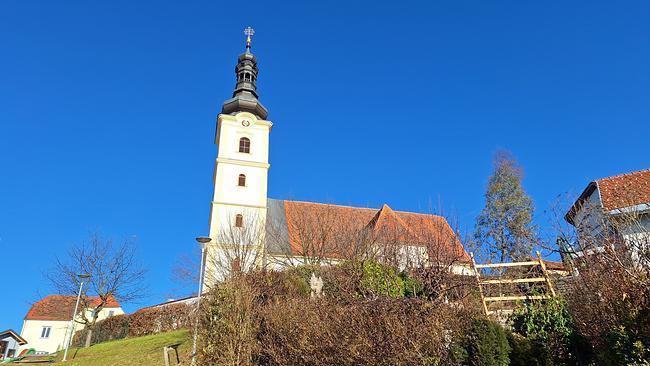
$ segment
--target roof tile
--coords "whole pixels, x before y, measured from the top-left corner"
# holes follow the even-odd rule
[[[75,307],[77,296],[49,295],[33,304],[24,319],[27,320],[53,320],[57,321],[64,320],[70,320]],[[107,302],[105,308],[119,308],[120,306],[114,297],[111,296]],[[100,297],[89,297],[91,308],[98,306],[100,302]]]

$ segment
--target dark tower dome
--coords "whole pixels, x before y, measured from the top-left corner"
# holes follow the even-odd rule
[[[240,112],[249,112],[255,115],[264,121],[268,115],[267,109],[259,102],[256,87],[256,83],[258,75],[258,70],[256,58],[250,51],[251,47],[251,39],[250,37],[253,33],[252,29],[248,28],[245,32],[247,36],[246,51],[239,56],[235,70],[237,83],[232,98],[224,102],[221,113],[233,115]]]

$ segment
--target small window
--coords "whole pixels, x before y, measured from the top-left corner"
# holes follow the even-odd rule
[[[231,270],[233,273],[237,273],[241,272],[241,262],[239,258],[238,257],[234,259],[231,264]]]
[[[43,328],[42,326],[41,338],[49,338],[51,330],[51,327],[49,326],[44,326]]]
[[[243,216],[241,214],[237,214],[235,220],[235,227],[243,227]]]
[[[112,309],[110,312],[109,310],[108,317],[113,317],[114,316],[114,312]]]
[[[244,137],[241,137],[239,141],[239,152],[244,153],[250,153],[250,141],[248,138]]]
[[[246,184],[246,176],[243,174],[239,174],[238,179],[238,186],[244,187]]]

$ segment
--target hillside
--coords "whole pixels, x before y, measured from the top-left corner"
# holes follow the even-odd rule
[[[163,365],[163,346],[180,342],[179,353],[181,364],[189,365],[192,342],[187,330],[176,331],[135,338],[130,338],[103,343],[95,345],[86,349],[71,349],[68,355],[68,360],[65,364],[71,366],[129,366],[133,365],[148,366],[158,366]],[[60,361],[61,357],[56,360]]]

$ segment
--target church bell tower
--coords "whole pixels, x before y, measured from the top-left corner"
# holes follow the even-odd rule
[[[269,135],[273,124],[267,120],[268,111],[258,100],[257,86],[258,70],[256,57],[251,53],[251,37],[254,31],[249,27],[243,32],[247,35],[245,52],[240,55],[235,69],[236,83],[232,98],[224,102],[221,113],[217,117],[216,143],[218,150],[214,174],[214,193],[211,205],[209,224],[209,236],[211,240],[206,247],[204,288],[226,277],[232,271],[245,270],[262,263],[267,201],[267,182],[269,166]]]

